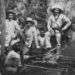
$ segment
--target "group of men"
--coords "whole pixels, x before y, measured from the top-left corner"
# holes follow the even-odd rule
[[[34,19],[30,17],[27,17],[26,20],[25,27],[27,28],[25,28],[25,34],[24,32],[25,36],[25,42],[24,40],[25,44],[25,45],[28,49],[29,51],[30,46],[31,47],[33,40],[35,43],[36,48],[38,48],[38,49],[42,47],[44,47],[46,49],[50,49],[52,46],[50,41],[51,37],[51,36],[55,35],[57,43],[57,46],[61,46],[61,30],[62,32],[65,31],[69,26],[70,28],[71,23],[70,19],[65,15],[64,14],[64,10],[62,6],[58,4],[56,4],[52,6],[50,10],[52,13],[52,14],[48,19],[47,23],[47,27],[48,31],[46,31],[43,35],[43,31],[39,31],[38,27],[37,29],[38,24],[37,20]],[[6,31],[5,40],[5,47],[8,47],[12,45],[13,41],[13,40],[17,35],[17,33],[22,33],[24,30],[24,29],[21,29],[21,25],[18,24],[18,20],[14,20],[13,17],[14,13],[13,12],[9,12],[8,19],[6,19],[6,23],[5,26],[6,30],[4,31]],[[10,54],[12,57],[15,56],[15,57],[20,59],[20,58],[19,54],[16,54],[16,52],[14,56],[13,54],[15,53],[12,51],[8,51],[12,53],[9,53],[9,57],[8,55],[6,60],[9,59]],[[20,39],[17,39],[18,42]],[[65,24],[63,27],[64,22]],[[27,52],[28,52],[28,51],[24,51]]]

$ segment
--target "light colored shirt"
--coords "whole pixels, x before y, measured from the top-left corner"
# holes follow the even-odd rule
[[[37,30],[35,27],[34,25],[34,27],[30,27],[26,32],[26,34],[28,37],[35,36],[36,36],[38,31]]]
[[[45,46],[45,37],[43,37],[39,36],[38,39],[38,40],[40,44],[40,46]]]
[[[62,14],[60,14],[56,20],[55,18],[52,14],[49,18],[48,20],[48,24],[47,27],[49,31],[51,27],[52,28],[59,28],[57,27],[61,28],[63,24],[63,22],[64,22],[68,23],[64,26],[66,26],[66,28],[70,26],[71,25],[71,21],[70,20],[66,15]]]
[[[16,21],[14,20],[8,21],[10,20],[6,20],[6,25],[5,26],[7,35],[8,34],[14,34],[16,29],[19,30],[20,30],[20,27]]]

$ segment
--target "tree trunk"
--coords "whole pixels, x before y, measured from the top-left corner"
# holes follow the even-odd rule
[[[0,48],[2,55],[4,52],[4,46],[5,36],[4,38],[5,34],[5,17],[6,19],[5,11],[5,7],[4,0],[0,0],[0,34],[1,32],[0,36],[0,40],[1,50]]]

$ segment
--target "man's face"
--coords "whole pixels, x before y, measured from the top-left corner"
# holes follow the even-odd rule
[[[60,9],[55,9],[54,11],[54,15],[58,16],[60,11],[58,10]]]
[[[27,24],[28,29],[30,26],[31,28],[31,23],[29,21]]]
[[[29,21],[27,25],[30,26],[34,26],[34,23],[30,21],[30,23]]]
[[[9,15],[9,19],[13,19],[13,14],[11,12]]]
[[[60,14],[56,12],[55,11],[55,16],[58,16]]]
[[[27,25],[30,26],[31,24],[29,21]]]
[[[44,32],[42,30],[40,33],[41,38],[42,37],[44,37]]]

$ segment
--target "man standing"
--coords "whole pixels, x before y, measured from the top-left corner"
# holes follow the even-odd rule
[[[37,37],[38,31],[36,27],[37,25],[37,21],[32,19],[33,18],[28,17],[27,20],[27,22],[25,30],[25,37],[26,35],[25,45],[26,45],[24,49],[25,52],[23,53],[26,54],[29,50],[29,48],[31,47],[33,40],[35,43],[36,48],[38,48],[38,44]]]
[[[53,14],[49,17],[47,26],[48,30],[48,32],[46,34],[47,39],[49,44],[50,44],[49,41],[50,41],[50,37],[53,35],[55,35],[56,36],[57,46],[60,46],[61,44],[61,32],[59,31],[65,31],[71,24],[71,22],[69,18],[67,17],[65,17],[67,16],[63,14],[63,8],[60,4],[57,4],[53,5],[51,9],[52,13]],[[64,22],[65,24],[63,27]]]
[[[12,39],[16,37],[17,33],[16,32],[18,29],[20,32],[20,27],[17,22],[13,19],[14,17],[14,13],[11,11],[9,11],[8,14],[8,19],[7,17],[5,24],[6,22],[5,27],[6,28],[5,31],[6,32],[5,39],[5,47],[8,47]]]

